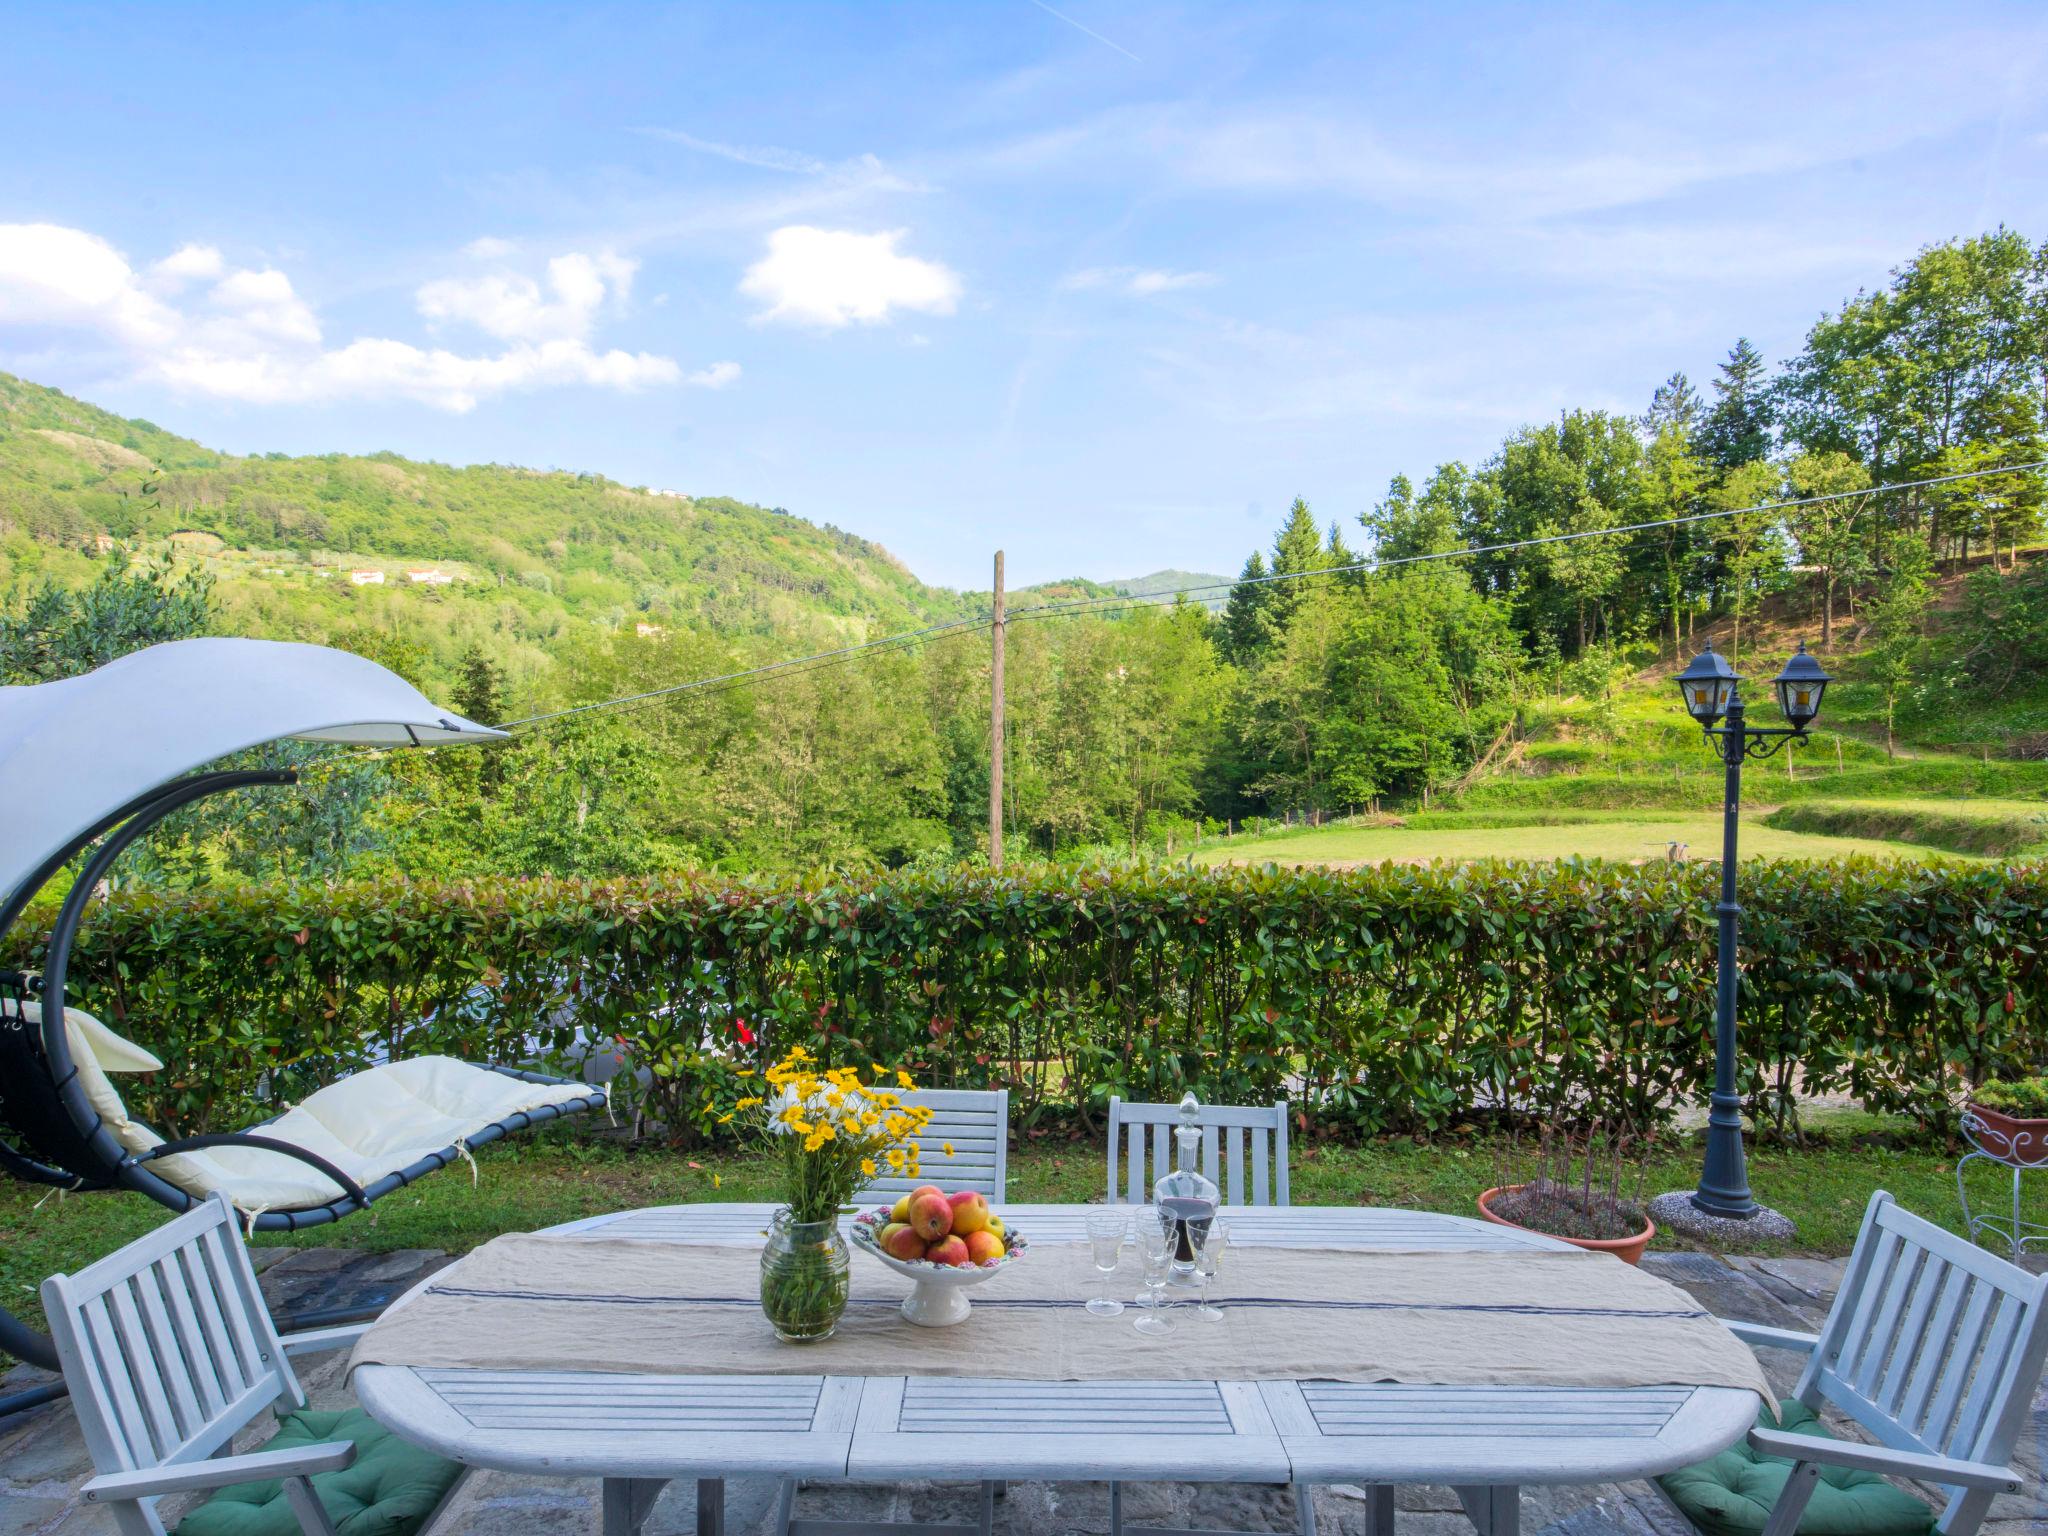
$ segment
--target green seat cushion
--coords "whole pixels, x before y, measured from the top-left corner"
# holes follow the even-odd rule
[[[284,1449],[346,1439],[357,1446],[357,1457],[348,1468],[313,1476],[311,1484],[341,1536],[415,1536],[462,1473],[462,1465],[416,1447],[388,1431],[357,1407],[338,1411],[299,1410],[288,1415],[264,1449]],[[179,1523],[174,1536],[301,1536],[301,1529],[288,1504],[281,1479],[223,1488]]]
[[[1709,1536],[1753,1536],[1762,1531],[1793,1467],[1793,1461],[1759,1453],[1745,1441],[1710,1459],[1658,1478],[1659,1485],[1694,1525]],[[1797,1528],[1799,1536],[1927,1536],[1934,1526],[1937,1511],[1875,1472],[1822,1466],[1818,1483]],[[1780,1421],[1774,1425],[1760,1409],[1758,1426],[1832,1439],[1810,1409],[1790,1399],[1780,1405]]]

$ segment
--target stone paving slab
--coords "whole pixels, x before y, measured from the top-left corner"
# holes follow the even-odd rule
[[[59,1404],[0,1421],[0,1536],[112,1536],[107,1512],[81,1504],[75,1490],[91,1468],[68,1406]],[[1699,1253],[1652,1253],[1644,1266],[1688,1291],[1720,1316],[1810,1332],[1820,1324],[1843,1270],[1842,1260],[1721,1257]],[[263,1288],[273,1306],[332,1308],[382,1304],[450,1260],[434,1249],[375,1255],[340,1249],[264,1250]],[[599,1530],[598,1491],[594,1482],[482,1473],[470,1481],[441,1529],[451,1536],[579,1536]],[[1691,1529],[1647,1482],[1525,1489],[1522,1528],[1542,1536],[1691,1536]],[[1296,1528],[1292,1491],[1244,1485],[1146,1484],[1125,1489],[1127,1526],[1173,1525],[1284,1533]],[[967,1484],[910,1483],[896,1486],[808,1486],[798,1508],[805,1516],[865,1520],[971,1520],[979,1492]],[[1100,1483],[1015,1482],[997,1508],[997,1536],[1107,1536],[1109,1495]],[[2044,1463],[2048,1465],[2048,1387],[2041,1388],[2015,1458],[2029,1482],[2026,1494],[1999,1500],[1984,1528],[1986,1536],[2048,1536],[2048,1504],[2042,1497]],[[1399,1536],[1471,1536],[1472,1529],[1450,1489],[1414,1485],[1397,1491]],[[771,1480],[745,1479],[727,1485],[728,1523],[733,1536],[768,1536],[777,1492]],[[1328,1536],[1364,1536],[1364,1490],[1337,1484],[1315,1490],[1317,1521]],[[646,1523],[647,1536],[695,1536],[693,1490],[682,1484],[664,1494]],[[302,1363],[302,1375],[316,1406],[335,1406],[347,1400],[340,1354]],[[1761,1357],[1774,1384],[1787,1393],[1798,1372],[1797,1359],[1767,1350]],[[0,1381],[0,1394],[47,1377],[22,1367]],[[237,1449],[253,1449],[270,1431],[260,1424]]]

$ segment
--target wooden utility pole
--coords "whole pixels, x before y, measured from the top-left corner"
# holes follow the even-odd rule
[[[989,855],[992,868],[999,871],[1003,865],[1003,832],[1004,828],[1003,783],[1005,748],[1005,632],[1004,553],[998,549],[994,557],[992,641],[991,756],[989,816],[990,834]]]

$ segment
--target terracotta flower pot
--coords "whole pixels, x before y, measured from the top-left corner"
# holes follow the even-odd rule
[[[1655,1224],[1646,1217],[1643,1231],[1630,1237],[1617,1239],[1592,1239],[1547,1232],[1541,1234],[1589,1251],[1610,1254],[1631,1265],[1637,1265],[1656,1231]],[[1529,1231],[1541,1231],[1509,1220],[1494,1213],[1490,1204],[1494,1197],[1515,1192],[1525,1186],[1517,1185],[1489,1189],[1477,1197],[1477,1207],[1483,1218],[1496,1224]]]
[[[1972,1144],[1995,1159],[2013,1166],[2040,1167],[2048,1164],[2048,1118],[2020,1117],[1973,1101],[1967,1105],[1961,1127]]]

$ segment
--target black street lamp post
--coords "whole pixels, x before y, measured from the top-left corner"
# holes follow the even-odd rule
[[[1761,1212],[1748,1187],[1736,1071],[1738,975],[1737,958],[1739,908],[1736,879],[1742,765],[1748,758],[1767,758],[1794,739],[1805,740],[1830,678],[1802,644],[1773,683],[1787,727],[1748,726],[1738,688],[1741,677],[1709,644],[1677,678],[1685,706],[1725,764],[1723,847],[1718,925],[1715,1077],[1702,1176],[1689,1204],[1708,1217],[1747,1221]]]

